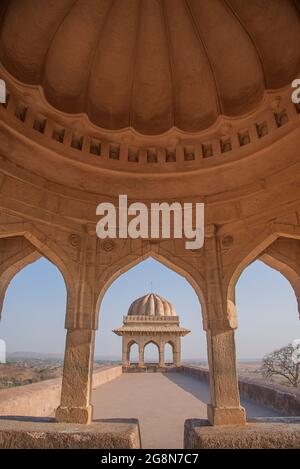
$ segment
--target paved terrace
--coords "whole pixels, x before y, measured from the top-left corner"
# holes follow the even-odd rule
[[[102,385],[93,391],[94,419],[138,418],[140,423],[142,447],[147,449],[154,448],[183,448],[183,440],[184,421],[188,418],[206,418],[206,404],[210,400],[208,384],[194,377],[174,372],[166,373],[126,373],[112,381]],[[246,409],[248,417],[266,417],[284,415],[273,410],[245,399],[241,399],[242,404]]]

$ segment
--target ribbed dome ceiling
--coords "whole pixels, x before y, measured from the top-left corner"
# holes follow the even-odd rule
[[[128,311],[128,315],[135,316],[176,316],[175,310],[172,304],[165,299],[156,294],[152,293],[139,298],[132,303]]]
[[[236,117],[255,109],[262,99],[266,89],[277,89],[289,84],[300,72],[300,19],[297,3],[292,0],[51,0],[44,1],[38,0],[1,0],[2,20],[0,43],[0,58],[6,69],[15,77],[26,84],[41,85],[48,102],[57,109],[71,114],[86,113],[93,123],[108,130],[114,130],[131,127],[143,134],[160,134],[174,127],[191,132],[206,129],[214,123],[220,114]]]

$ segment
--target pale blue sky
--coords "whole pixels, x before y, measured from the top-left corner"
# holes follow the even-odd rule
[[[17,274],[10,284],[6,295],[0,327],[0,337],[6,341],[8,352],[25,351],[63,353],[65,337],[64,322],[66,293],[63,279],[57,268],[45,259],[40,259]],[[122,319],[132,301],[149,292],[151,280],[153,284],[153,291],[163,296],[173,303],[177,312],[180,316],[182,326],[189,328],[192,332],[182,340],[182,356],[186,359],[190,358],[197,359],[206,358],[206,348],[205,335],[202,329],[201,310],[197,297],[193,289],[186,280],[153,259],[147,259],[117,279],[108,290],[102,302],[100,316],[100,325],[96,340],[96,357],[121,357],[121,338],[111,333],[112,329],[121,325]],[[237,285],[237,299],[239,328],[236,333],[237,352],[239,358],[260,358],[265,354],[300,337],[300,325],[295,296],[290,285],[282,275],[260,262],[255,262],[244,271]]]

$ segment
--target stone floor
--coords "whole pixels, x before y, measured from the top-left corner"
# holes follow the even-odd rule
[[[190,376],[174,372],[168,373],[142,373],[124,374],[120,377],[93,390],[94,419],[133,418],[139,419],[141,432],[142,447],[147,449],[154,448],[183,448],[183,442],[184,420],[190,418],[206,418],[206,404],[209,400],[209,387],[207,383]],[[257,404],[242,398],[242,405],[246,408],[248,417],[269,417],[283,415],[262,405]]]

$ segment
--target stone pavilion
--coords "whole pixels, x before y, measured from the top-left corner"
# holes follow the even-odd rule
[[[117,335],[122,336],[122,364],[125,369],[131,366],[130,357],[130,350],[133,345],[137,343],[139,352],[138,368],[141,369],[145,368],[144,355],[145,346],[152,342],[158,347],[159,353],[159,359],[158,368],[165,368],[165,348],[166,344],[170,344],[173,352],[173,364],[180,367],[181,361],[181,338],[191,332],[187,329],[179,326],[179,319],[172,304],[165,299],[154,293],[151,293],[139,298],[132,303],[127,314],[123,319],[123,326],[113,331]]]

